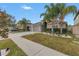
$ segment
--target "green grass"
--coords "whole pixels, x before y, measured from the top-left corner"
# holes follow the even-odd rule
[[[52,36],[47,35],[39,33],[35,33],[37,34],[26,35],[28,36],[23,36],[23,37],[35,42],[39,43],[50,48],[57,50],[65,54],[75,56],[79,56],[79,45],[73,42],[74,39],[72,38],[73,39],[69,38],[65,38]]]
[[[4,39],[6,40],[1,40],[0,43],[0,50],[6,48],[10,48],[10,51],[7,56],[25,56],[26,55],[15,43],[9,39]]]

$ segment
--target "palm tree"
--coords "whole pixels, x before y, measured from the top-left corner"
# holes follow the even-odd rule
[[[67,5],[63,3],[60,3],[56,4],[56,5],[58,9],[59,13],[58,15],[60,20],[63,21],[64,21],[64,17],[69,14],[72,13],[74,14],[77,10],[76,6],[72,5],[71,6],[67,6]]]
[[[44,16],[43,19],[43,24],[44,22],[43,26],[43,29],[46,30],[47,28],[47,24],[46,23],[51,21],[55,19],[57,19],[58,11],[58,10],[55,4],[51,3],[50,5],[45,5],[45,9],[46,9],[45,13],[43,13],[40,15],[41,16],[39,17]]]
[[[59,18],[60,20],[64,20],[64,18],[67,14],[71,13],[75,13],[77,10],[76,6],[72,5],[70,6],[66,6],[66,4],[62,3],[58,3],[54,4],[52,3],[49,5],[45,5],[46,12],[41,14],[40,17],[43,16],[45,17],[42,19],[46,20],[50,20],[54,18]]]
[[[52,18],[52,20],[56,18],[57,18],[59,12],[57,7],[56,4],[51,3],[50,5],[45,5],[45,9],[46,9],[45,13],[43,13],[39,16],[42,17],[40,16],[44,16],[43,19],[45,21],[51,21]]]
[[[40,16],[44,16],[43,19],[43,20],[47,21],[45,20],[50,21],[55,19],[56,21],[57,19],[58,18],[62,23],[64,21],[64,17],[68,14],[71,13],[75,13],[77,9],[74,5],[69,6],[65,6],[67,5],[63,3],[59,3],[53,4],[53,3],[49,5],[47,5],[45,6],[46,12],[41,14]],[[62,27],[61,29],[61,34],[62,32]]]
[[[65,6],[67,5],[63,3],[59,3],[58,5],[57,3],[57,7],[59,11],[59,12],[58,16],[61,22],[60,26],[61,24],[60,33],[62,33],[62,22],[64,22],[64,20],[65,16],[71,13],[73,13],[74,14],[77,10],[76,6],[73,5],[69,6]]]

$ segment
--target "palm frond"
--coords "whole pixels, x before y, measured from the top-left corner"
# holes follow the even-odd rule
[[[40,19],[41,17],[46,15],[46,13],[42,13],[40,16]]]
[[[74,14],[77,10],[78,9],[74,6],[67,6],[69,7],[64,8],[62,12],[63,15],[68,15],[66,14],[73,13]]]

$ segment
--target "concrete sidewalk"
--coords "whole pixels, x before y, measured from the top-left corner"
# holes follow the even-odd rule
[[[37,43],[31,41],[27,39],[21,37],[21,36],[31,34],[35,33],[33,32],[25,32],[21,33],[11,34],[9,36],[13,42],[14,41],[18,46],[19,47],[28,55],[31,56],[68,56],[64,54],[55,50],[49,48]]]

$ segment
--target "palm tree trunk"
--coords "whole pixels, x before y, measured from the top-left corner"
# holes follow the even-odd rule
[[[62,28],[63,30],[62,26],[62,22],[64,22],[64,16],[61,16],[60,19],[61,23],[59,24],[61,25],[60,30],[61,35],[62,33]]]

